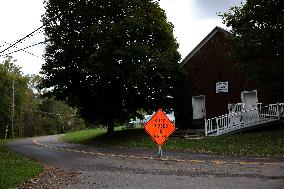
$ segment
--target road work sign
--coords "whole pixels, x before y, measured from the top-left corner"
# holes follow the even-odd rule
[[[162,110],[163,109],[159,109],[145,125],[144,128],[146,131],[151,137],[158,145],[160,147],[161,147],[171,134],[175,131],[175,127],[171,122],[169,119]]]

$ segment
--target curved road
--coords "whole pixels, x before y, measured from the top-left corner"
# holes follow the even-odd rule
[[[146,188],[197,188],[201,189],[209,188],[213,189],[222,188],[278,189],[284,189],[284,159],[270,158],[250,158],[227,156],[210,155],[193,153],[173,152],[164,152],[162,160],[157,157],[157,150],[126,148],[106,148],[92,147],[83,145],[62,143],[57,140],[59,136],[49,136],[30,139],[23,139],[11,142],[7,145],[13,150],[28,157],[64,170],[78,171],[80,174],[74,178],[74,180],[66,185],[61,185],[60,188]]]

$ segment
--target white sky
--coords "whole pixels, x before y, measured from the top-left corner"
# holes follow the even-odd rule
[[[230,6],[239,5],[242,0],[160,0],[160,5],[166,12],[169,21],[172,22],[175,28],[174,33],[180,46],[179,50],[183,59],[212,29],[216,26],[220,26],[225,28],[220,17],[215,14],[218,12],[223,12],[229,9]],[[0,32],[0,52],[6,48],[5,42],[11,43],[25,36],[42,25],[41,21],[41,16],[44,12],[43,0],[0,0],[0,21],[1,25]],[[39,45],[25,50],[39,57],[33,56],[25,52],[12,53],[13,58],[17,59],[17,63],[25,74],[38,74],[40,70],[41,66],[44,62],[44,60],[40,58],[44,52],[44,45]],[[4,54],[17,50],[17,48],[23,48],[39,42],[44,41],[44,37],[42,33],[39,33],[34,36],[17,45],[16,48],[12,48],[4,52]],[[4,57],[0,57],[0,62],[3,62]]]

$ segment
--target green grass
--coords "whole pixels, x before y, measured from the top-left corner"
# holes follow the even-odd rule
[[[106,134],[106,129],[96,128],[98,129],[92,129],[84,130],[68,133],[59,139],[62,140],[60,141],[75,143],[85,143],[92,142],[93,139],[98,137],[105,136]],[[115,132],[119,131],[123,129],[123,127],[115,127]]]
[[[273,157],[284,157],[284,129],[278,129],[268,130],[262,130],[232,135],[227,135],[216,137],[208,137],[201,139],[186,139],[169,137],[162,149],[169,150],[177,150],[191,152],[201,152],[234,155],[250,156]],[[67,134],[60,139],[66,142],[90,144],[97,146],[109,146],[132,147],[153,148],[157,148],[157,145],[152,141],[150,137],[143,129],[117,130],[112,137],[107,136],[105,130],[99,129],[94,129],[90,130],[86,130]]]
[[[7,142],[7,140],[0,140],[0,189],[13,188],[15,188],[23,183],[28,180],[36,176],[41,172],[43,171],[43,166],[38,163],[35,162],[16,154],[16,153],[10,151],[5,145]]]

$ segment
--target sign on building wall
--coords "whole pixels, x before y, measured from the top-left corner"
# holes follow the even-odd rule
[[[227,93],[228,91],[228,81],[224,82],[217,82],[216,85],[216,93]]]

